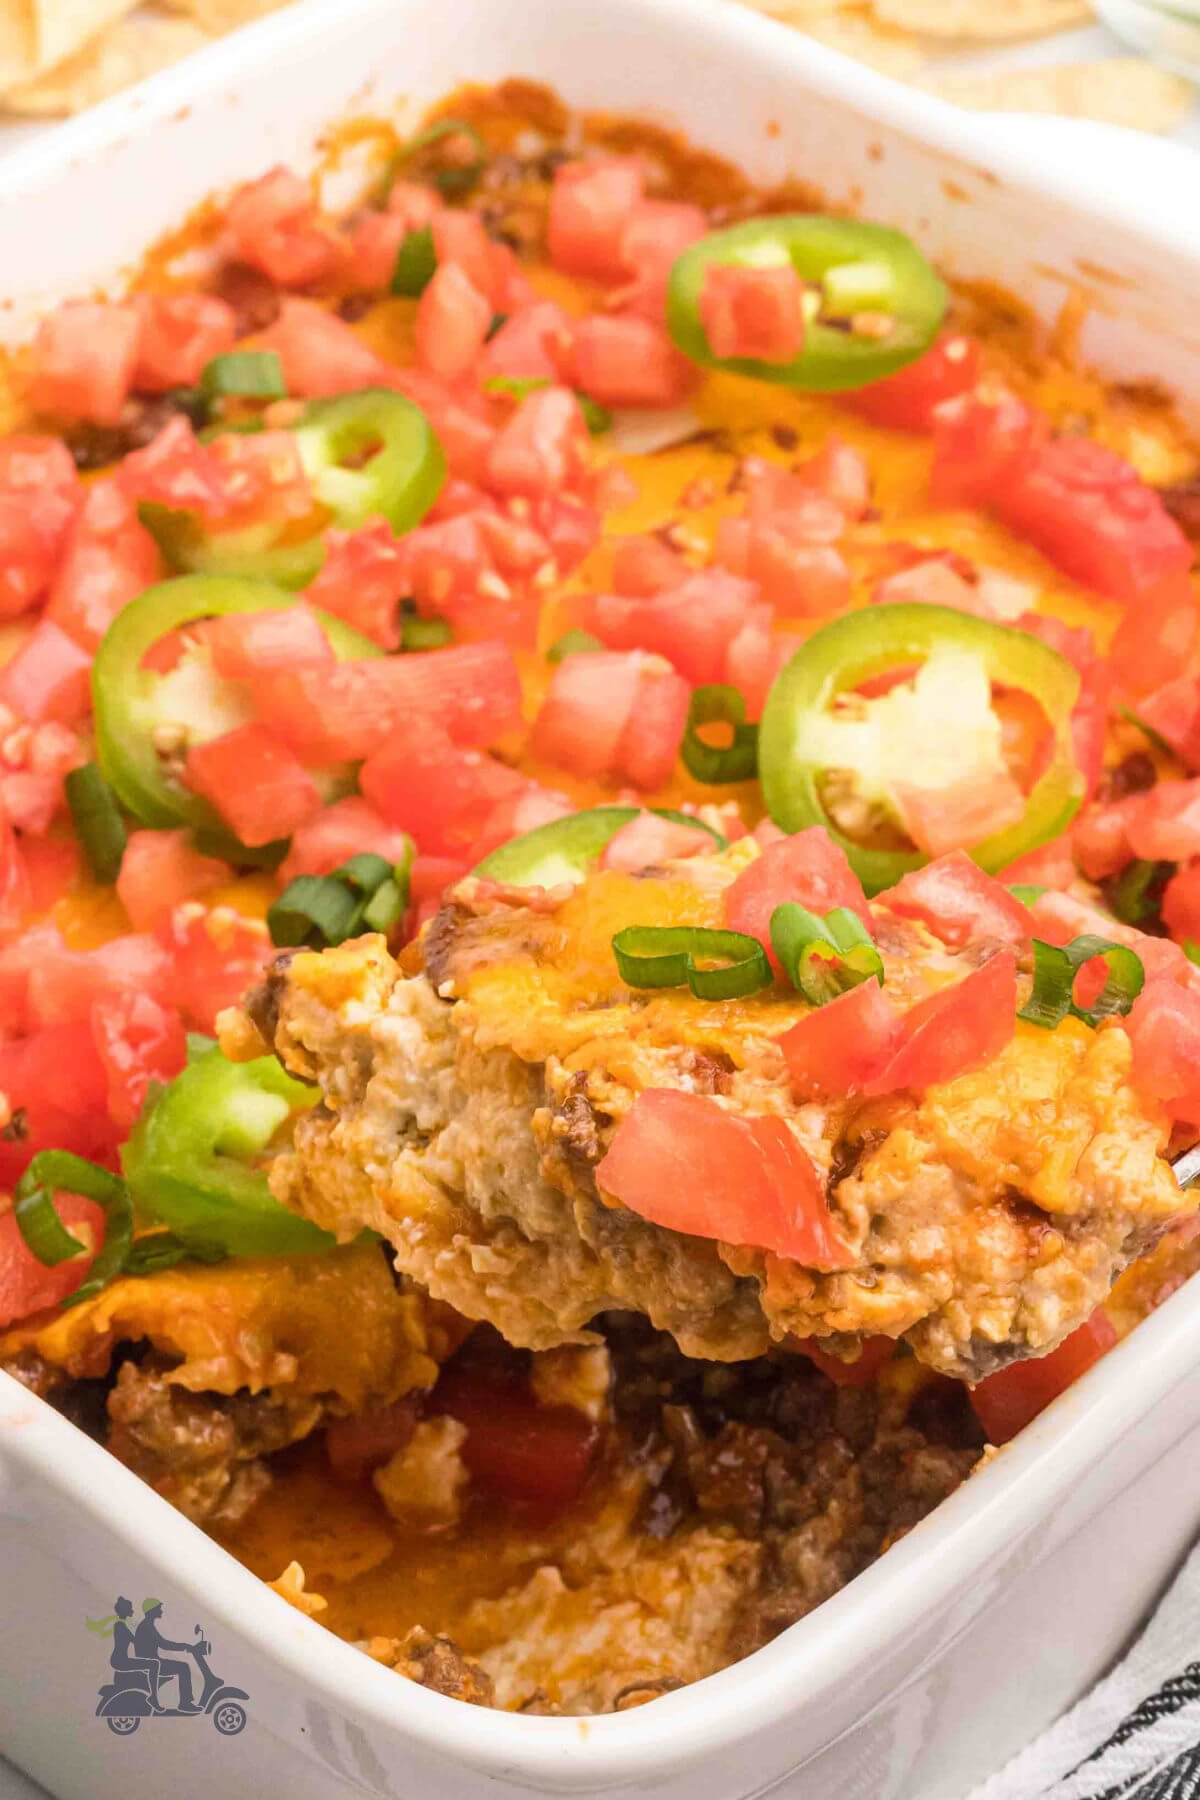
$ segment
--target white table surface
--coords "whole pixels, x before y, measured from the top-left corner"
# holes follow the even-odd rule
[[[983,72],[1058,62],[1092,60],[1119,52],[1121,47],[1108,30],[1099,26],[1063,34],[1045,44],[974,53],[967,57],[945,58],[945,67]],[[0,120],[0,157],[20,154],[21,145],[54,129],[51,123]],[[0,1800],[51,1800],[45,1792],[0,1756]],[[1200,98],[1181,127],[1174,135],[1176,140],[1200,150]],[[110,1795],[98,1790],[94,1800],[110,1800]]]

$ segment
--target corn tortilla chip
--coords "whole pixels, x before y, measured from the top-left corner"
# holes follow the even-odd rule
[[[214,34],[222,34],[289,4],[289,0],[158,0],[159,4],[169,11],[183,14],[194,21],[201,29]]]
[[[210,42],[210,36],[189,20],[149,16],[121,18],[84,47],[43,75],[11,88],[2,98],[5,110],[26,116],[64,116],[92,106]]]
[[[1044,36],[1089,22],[1093,15],[1088,0],[872,0],[876,19],[885,24],[938,39],[983,42],[1003,42]]]
[[[931,90],[959,104],[977,109],[1043,112],[1094,120],[1149,131],[1167,132],[1179,125],[1194,101],[1196,90],[1188,81],[1137,57],[1117,57],[1097,62],[1051,66],[984,76],[955,74],[928,83]]]
[[[105,29],[134,10],[138,0],[33,0],[36,46],[35,73],[54,68],[97,38]]]
[[[877,23],[863,11],[844,10],[803,24],[802,29],[823,45],[855,58],[882,72],[903,80],[913,78],[925,63],[924,49],[917,38],[908,32]]]

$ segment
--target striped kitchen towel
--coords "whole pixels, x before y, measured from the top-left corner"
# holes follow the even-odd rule
[[[1153,1618],[1127,1657],[1062,1719],[968,1798],[972,1800],[1200,1800],[1200,1548],[1194,1550]]]

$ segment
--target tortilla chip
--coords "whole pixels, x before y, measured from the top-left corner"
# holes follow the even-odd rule
[[[954,73],[929,83],[930,90],[960,105],[983,110],[1042,112],[1088,119],[1147,131],[1168,132],[1178,126],[1191,108],[1197,90],[1186,80],[1137,57],[1117,57],[1096,62],[1052,66],[981,76]]]
[[[191,19],[202,29],[213,34],[222,34],[289,4],[289,0],[157,0],[158,4],[172,12],[180,13]]]
[[[28,81],[81,49],[108,25],[132,11],[138,0],[0,0],[0,89]]]
[[[873,0],[874,15],[881,23],[939,39],[981,42],[1002,42],[1044,36],[1089,22],[1094,15],[1087,0]]]
[[[188,20],[148,16],[121,18],[82,49],[43,75],[10,88],[3,98],[4,109],[25,116],[64,116],[92,106],[210,42],[210,36]]]
[[[926,61],[924,50],[918,39],[906,31],[878,23],[863,10],[847,10],[802,23],[802,29],[826,47],[843,53],[897,79],[906,80],[916,75]]]

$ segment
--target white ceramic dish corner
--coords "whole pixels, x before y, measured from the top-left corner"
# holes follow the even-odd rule
[[[408,1800],[652,1794],[659,1800],[746,1800],[769,1793],[820,1800],[956,1800],[1081,1692],[1115,1656],[1167,1578],[1200,1521],[1200,1298],[1192,1284],[862,1578],[745,1664],[633,1713],[592,1720],[518,1718],[465,1707],[400,1680],[290,1609],[89,1440],[0,1375],[0,1749],[66,1800],[121,1793],[123,1800],[256,1800],[266,1790],[305,1800],[354,1793]],[[910,230],[951,273],[999,282],[1049,317],[1072,286],[1090,295],[1085,354],[1119,379],[1160,379],[1200,416],[1200,237],[1191,158],[1125,134],[966,115],[895,85],[721,0],[442,0],[306,0],[0,162],[0,336],[17,341],[56,299],[111,283],[204,195],[281,161],[311,162],[322,128],[350,112],[426,104],[464,79],[540,78],[578,106],[635,112],[681,129],[766,180],[799,174],[842,203]],[[107,1649],[84,1625],[121,1593],[162,1597],[166,1628],[184,1637],[202,1621],[223,1675],[249,1692],[247,1728],[222,1739],[204,1718],[158,1723],[122,1739],[93,1717]]]

